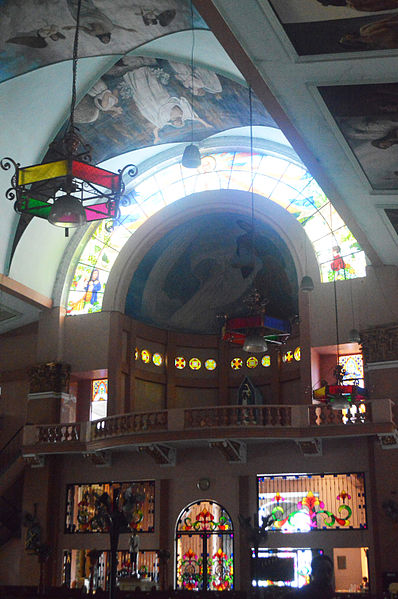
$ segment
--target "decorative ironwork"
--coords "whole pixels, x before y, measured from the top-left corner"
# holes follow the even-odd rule
[[[6,192],[6,198],[14,202],[14,208],[17,213],[45,219],[55,225],[65,227],[66,237],[68,233],[68,227],[80,226],[86,222],[119,217],[119,207],[120,199],[125,190],[125,176],[131,179],[137,174],[137,167],[129,164],[121,170],[117,174],[91,165],[91,147],[84,142],[75,126],[74,117],[76,101],[76,90],[81,0],[78,1],[72,60],[72,92],[70,114],[65,133],[61,140],[50,145],[47,157],[51,161],[26,167],[22,167],[10,157],[5,157],[0,162],[2,170],[9,170],[13,167],[15,171],[11,178],[11,186]]]
[[[232,528],[230,519],[227,515],[223,515],[216,522],[214,514],[209,511],[205,506],[196,516],[196,520],[192,521],[191,517],[186,517],[184,520],[184,524],[180,530],[188,531],[193,530],[197,532],[202,531],[211,531],[213,532],[217,530],[224,531],[228,530]]]
[[[66,533],[82,533],[109,532],[109,519],[106,515],[106,507],[115,504],[128,518],[124,525],[122,532],[128,532],[129,530],[153,532],[154,516],[153,504],[154,500],[154,481],[143,481],[127,483],[103,483],[83,485],[69,485],[67,491]]]
[[[209,576],[208,576],[210,587],[211,588],[217,591],[231,590],[233,583],[233,557],[227,555],[220,547],[217,552],[213,554],[212,558],[208,562],[208,566]]]
[[[356,474],[314,475],[309,476],[299,475],[292,475],[268,477],[259,477],[259,492],[260,514],[273,517],[272,530],[280,530],[284,532],[307,532],[318,529],[359,528],[366,528],[364,481],[363,473]],[[325,497],[329,498],[326,503]]]
[[[179,575],[184,589],[189,590],[198,590],[201,588],[201,584],[203,573],[203,560],[190,548],[182,557],[179,566]]]
[[[203,501],[196,504],[192,504],[185,509],[178,520],[176,530],[177,588],[188,590],[215,590],[220,591],[233,589],[233,529],[232,522],[228,514],[222,506],[212,501]]]

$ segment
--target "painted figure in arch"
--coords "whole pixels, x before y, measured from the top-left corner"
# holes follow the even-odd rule
[[[181,128],[185,126],[186,121],[195,121],[207,128],[211,128],[211,125],[199,117],[194,111],[186,98],[171,96],[168,90],[161,82],[162,70],[151,67],[145,66],[128,72],[123,75],[124,82],[131,91],[131,95],[143,117],[153,124],[153,139],[154,143],[160,143],[159,133],[161,129],[168,125],[177,128]]]

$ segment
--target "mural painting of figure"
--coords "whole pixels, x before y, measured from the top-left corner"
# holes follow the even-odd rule
[[[176,79],[180,81],[186,88],[191,90],[195,96],[203,96],[207,93],[214,94],[217,99],[221,99],[222,86],[219,78],[215,72],[201,67],[194,67],[192,76],[192,70],[190,66],[184,63],[169,61],[170,65],[174,71]]]
[[[160,143],[159,133],[161,129],[168,125],[177,128],[181,128],[185,126],[186,121],[195,121],[207,128],[213,127],[197,115],[186,98],[171,96],[166,87],[160,82],[159,78],[161,70],[146,66],[128,72],[122,76],[125,82],[131,91],[131,95],[135,102],[140,113],[154,126],[153,131],[153,143]]]
[[[116,29],[134,32],[137,30],[117,25],[100,10],[97,8],[92,0],[82,0],[80,12],[80,29],[89,35],[96,37],[104,44],[108,44],[111,40],[112,32]],[[76,22],[77,19],[78,4],[79,0],[67,0],[67,5],[70,12]],[[67,26],[63,29],[74,29],[76,26]]]
[[[394,49],[398,47],[398,14],[387,18],[361,26],[358,32],[347,33],[340,39],[339,44],[347,49],[366,50],[373,50]]]
[[[57,25],[52,24],[52,25],[42,27],[36,30],[29,32],[19,33],[5,41],[7,43],[11,43],[26,46],[32,48],[44,48],[48,46],[48,41],[55,41],[64,40],[65,36],[60,31]]]
[[[74,117],[76,123],[88,123],[95,122],[98,118],[101,112],[109,113],[113,118],[121,115],[123,111],[122,107],[118,105],[118,89],[111,91],[103,80],[104,79],[100,79],[90,90],[78,105],[75,110]]]

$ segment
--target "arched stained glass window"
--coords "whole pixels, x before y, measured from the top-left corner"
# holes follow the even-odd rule
[[[95,379],[97,380],[92,380],[90,414],[90,421],[92,421],[103,418],[107,417],[108,386],[108,379]]]
[[[121,249],[138,228],[151,216],[163,208],[188,195],[210,190],[233,190],[250,191],[253,184],[253,192],[277,204],[291,214],[303,227],[313,246],[318,263],[322,282],[365,276],[366,257],[359,244],[318,185],[303,166],[283,156],[276,156],[266,152],[253,154],[253,177],[251,169],[251,156],[249,152],[216,152],[203,158],[199,169],[185,169],[180,163],[180,158],[176,157],[175,162],[148,171],[136,179],[137,184],[125,194],[119,222],[112,228],[112,221],[101,221],[83,249],[77,264],[68,296],[67,313],[72,315],[100,311],[109,274]]]
[[[233,589],[233,526],[231,518],[225,509],[219,504],[210,500],[194,502],[186,507],[179,516],[176,525],[176,588],[186,590],[208,590],[221,591]]]

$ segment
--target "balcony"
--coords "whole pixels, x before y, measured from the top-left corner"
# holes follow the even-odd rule
[[[209,443],[232,439],[241,441],[290,439],[300,442],[313,438],[364,436],[377,435],[385,437],[387,446],[394,445],[396,426],[392,413],[393,402],[387,399],[364,402],[365,409],[361,412],[344,414],[323,405],[278,405],[226,406],[174,409],[158,411],[138,412],[104,418],[92,422],[39,425],[28,425],[24,427],[23,452],[25,458],[57,453],[78,453],[91,454],[128,446],[147,447],[153,444],[171,444],[178,441],[201,441]]]

